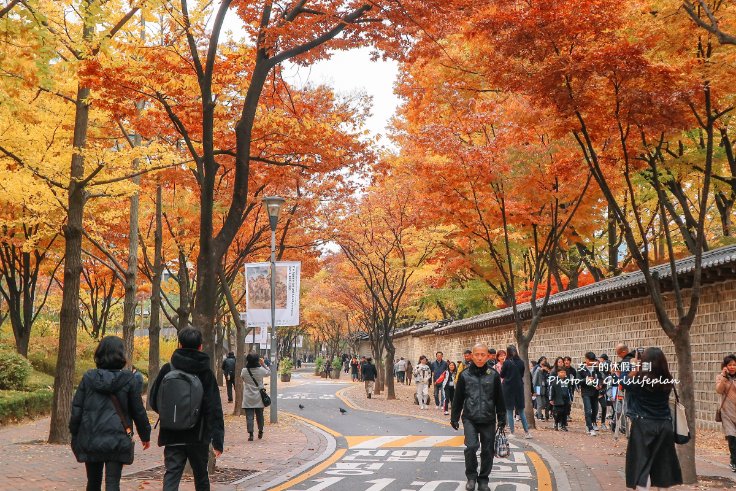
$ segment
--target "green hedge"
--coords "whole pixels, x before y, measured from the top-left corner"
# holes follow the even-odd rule
[[[25,418],[32,418],[48,414],[51,410],[53,395],[51,391],[45,390],[33,391],[35,392],[11,391],[0,391],[0,425],[2,425],[21,420]]]

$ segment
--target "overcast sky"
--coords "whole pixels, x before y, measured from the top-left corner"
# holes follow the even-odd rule
[[[331,59],[319,62],[308,68],[286,65],[287,80],[298,86],[310,83],[314,85],[327,84],[338,94],[352,94],[358,91],[372,96],[373,103],[371,112],[372,116],[367,122],[367,128],[374,135],[385,135],[387,127],[399,104],[399,99],[394,95],[393,87],[397,77],[398,69],[397,63],[392,61],[370,61],[370,49],[362,48],[348,51],[336,51]],[[231,31],[236,38],[242,31],[240,27],[241,22],[233,11],[229,11],[224,23],[225,31]]]

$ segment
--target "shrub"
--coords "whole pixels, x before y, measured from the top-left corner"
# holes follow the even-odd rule
[[[51,410],[53,396],[53,392],[48,390],[41,390],[33,392],[9,391],[0,391],[0,425],[5,424],[25,418],[31,418],[48,414]]]
[[[31,372],[32,368],[31,363],[24,357],[16,353],[4,351],[0,353],[0,389],[13,390],[18,390],[23,388],[27,379]]]
[[[285,357],[280,360],[279,366],[278,373],[282,375],[290,375],[293,370],[293,363],[290,357]]]

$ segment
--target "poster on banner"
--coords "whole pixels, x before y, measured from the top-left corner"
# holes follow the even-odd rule
[[[271,323],[271,294],[270,263],[249,263],[245,265],[246,289],[246,319],[247,327],[269,327]],[[276,316],[276,326],[299,326],[299,310],[300,278],[301,262],[276,262],[276,286],[275,290]]]

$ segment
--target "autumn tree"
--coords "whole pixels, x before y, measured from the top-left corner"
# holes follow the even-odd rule
[[[373,313],[378,339],[385,349],[383,372],[388,399],[395,399],[393,368],[395,353],[392,335],[398,324],[399,316],[413,294],[415,275],[431,256],[436,247],[436,240],[431,231],[417,229],[413,223],[415,193],[398,179],[387,178],[374,184],[361,199],[355,210],[339,224],[337,240],[343,253],[364,285],[370,297],[370,307],[376,309]]]

